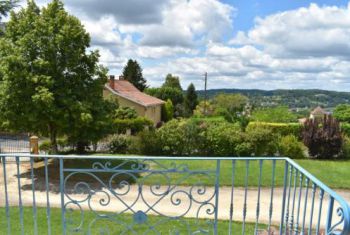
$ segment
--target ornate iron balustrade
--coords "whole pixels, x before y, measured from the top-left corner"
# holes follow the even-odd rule
[[[299,234],[350,234],[350,208],[345,200],[289,158],[270,158],[248,157],[244,158],[190,157],[92,156],[63,156],[18,154],[14,155],[0,154],[2,163],[0,201],[3,211],[0,215],[3,227],[2,233],[13,234],[146,234],[265,234]],[[15,157],[15,163],[6,162],[6,157]],[[40,213],[46,213],[45,221],[39,221]],[[20,162],[23,157],[30,158],[30,162]],[[45,231],[42,231],[42,224],[45,224]]]

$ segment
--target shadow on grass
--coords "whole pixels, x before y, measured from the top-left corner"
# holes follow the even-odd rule
[[[120,188],[127,184],[134,184],[141,175],[137,173],[129,173],[124,171],[131,170],[137,163],[137,161],[127,161],[120,159],[113,160],[93,159],[68,159],[64,161],[64,165],[65,193],[89,193],[90,189],[95,191],[110,187],[114,189]],[[60,174],[59,163],[53,159],[49,159],[47,166],[47,172],[48,188],[50,192],[56,193],[60,193]],[[46,191],[46,173],[45,164],[42,160],[34,163],[34,189],[37,191]],[[26,171],[20,175],[20,178],[32,179],[30,166]],[[22,184],[22,190],[33,190],[33,183]],[[118,171],[109,171],[102,168],[106,166],[112,168],[118,166]],[[94,163],[98,162],[100,164],[94,169]],[[90,187],[86,187],[87,184]]]

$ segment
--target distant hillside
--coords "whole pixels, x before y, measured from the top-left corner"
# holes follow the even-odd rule
[[[266,107],[271,106],[282,105],[286,105],[290,108],[303,108],[307,109],[316,107],[317,106],[321,106],[325,108],[332,108],[339,104],[350,103],[350,92],[341,92],[322,90],[313,89],[309,90],[274,90],[268,91],[264,90],[252,89],[247,90],[243,89],[213,89],[208,91],[208,97],[211,98],[218,94],[223,93],[228,93],[232,94],[239,93],[249,97],[251,103],[258,106],[264,106]],[[200,97],[203,98],[204,96],[204,91],[198,91]]]

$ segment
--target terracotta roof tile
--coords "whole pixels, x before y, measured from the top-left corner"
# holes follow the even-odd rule
[[[118,94],[130,100],[140,104],[144,106],[150,106],[163,104],[166,103],[162,100],[152,96],[146,94],[140,91],[128,81],[124,80],[115,80],[114,83],[114,88],[113,90]],[[107,86],[111,89],[111,88],[108,84]]]

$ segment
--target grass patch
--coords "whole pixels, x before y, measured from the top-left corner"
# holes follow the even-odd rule
[[[125,180],[132,182],[136,180],[144,180],[144,184],[168,184],[170,178],[172,183],[183,185],[192,185],[196,182],[201,181],[204,185],[211,186],[215,185],[215,179],[216,161],[204,159],[194,160],[159,160],[158,162],[168,168],[173,168],[172,163],[176,163],[177,166],[183,165],[187,165],[188,169],[192,171],[197,170],[206,170],[214,172],[209,176],[202,174],[197,174],[187,175],[180,173],[154,174],[144,179],[145,174],[134,174],[135,177],[121,174],[114,178],[115,183]],[[335,189],[350,189],[350,161],[341,160],[337,161],[301,159],[295,161],[328,186]],[[232,174],[232,165],[231,160],[222,160],[220,170],[220,186],[231,186]],[[246,170],[246,162],[243,160],[237,160],[235,168],[235,186],[244,186]],[[248,186],[253,187],[258,186],[259,170],[259,161],[250,161],[249,167]],[[266,160],[263,162],[262,175],[262,187],[271,187],[272,169],[272,160]],[[99,159],[89,160],[65,160],[64,164],[66,168],[77,168],[82,169],[91,168],[93,163]],[[284,172],[284,166],[285,162],[282,160],[276,160],[275,180],[274,184],[278,187],[283,186]],[[50,181],[59,182],[59,176],[58,167],[51,163],[49,169]],[[36,165],[36,173],[42,180],[44,177],[44,170],[43,163],[39,162]],[[112,173],[96,173],[104,180],[108,180]],[[110,167],[114,167],[124,162],[119,159],[111,161]],[[123,169],[131,169],[135,161],[123,164]],[[78,175],[79,179],[85,181],[90,181],[92,177],[86,176]],[[153,163],[150,169],[163,169]],[[109,160],[100,160],[103,165]],[[121,154],[120,158],[124,158]],[[28,173],[26,176],[29,177]]]
[[[316,160],[305,159],[301,160],[296,160],[296,162],[331,188],[350,189],[350,161],[336,161]],[[214,171],[216,166],[216,162],[211,160],[196,160],[186,161],[184,160],[176,161],[177,164],[187,164],[189,169],[193,170],[198,169],[209,169]],[[227,160],[221,161],[220,178],[220,186],[231,186],[232,170],[232,166],[231,161]],[[235,186],[244,186],[245,175],[246,171],[246,165],[245,161],[240,160],[236,161],[235,172]],[[248,186],[258,186],[259,170],[259,161],[250,161],[249,167]],[[262,175],[262,186],[271,186],[272,172],[272,161],[268,160],[263,162]],[[285,161],[276,160],[275,182],[275,186],[283,186],[284,172]],[[215,185],[213,179],[209,179],[206,177],[200,177],[204,184],[209,185]],[[193,181],[193,179],[183,180],[182,184],[190,185]],[[174,176],[178,181],[182,176],[174,174]],[[161,162],[169,165],[171,161]]]
[[[189,234],[187,224],[193,232],[200,226],[203,228],[209,228],[206,224],[208,220],[198,220],[184,218],[182,223],[176,220],[166,221],[162,223],[158,221],[162,221],[165,217],[153,216],[148,216],[147,224],[133,224],[133,216],[129,214],[123,214],[119,219],[131,226],[137,234],[146,234],[145,232],[149,229],[149,226],[154,226],[157,232],[150,230],[147,234],[174,234],[176,228],[179,232],[179,234]],[[100,219],[92,226],[91,233],[88,233],[89,229],[89,223],[95,219],[96,215],[93,213],[88,211],[84,211],[84,222],[82,225],[82,231],[77,232],[67,232],[67,234],[119,234],[124,231],[125,227],[120,225],[114,221],[106,219]],[[51,234],[62,234],[61,210],[56,208],[51,208]],[[26,235],[30,235],[34,234],[34,227],[33,212],[32,208],[26,207],[24,209],[24,230]],[[10,207],[11,234],[20,234],[21,230],[19,216],[19,211],[18,207]],[[48,234],[48,228],[46,214],[46,208],[37,208],[38,234]],[[1,208],[0,219],[0,234],[7,234],[7,223],[4,211],[4,208]],[[73,219],[73,224],[68,226],[68,228],[75,227],[71,225],[78,225],[79,223],[80,214],[77,210],[67,215],[67,219]],[[218,226],[218,234],[227,234],[229,226],[229,221],[219,221]],[[250,223],[246,223],[246,234],[254,234],[254,224]],[[233,222],[233,231],[242,231],[242,223],[237,222]],[[111,233],[101,233],[101,229],[105,229]],[[259,229],[266,229],[266,225],[260,225]],[[106,213],[107,216],[113,217],[112,213]],[[213,233],[212,226],[208,226],[211,228],[209,235]],[[136,233],[126,232],[125,234],[134,234]]]

